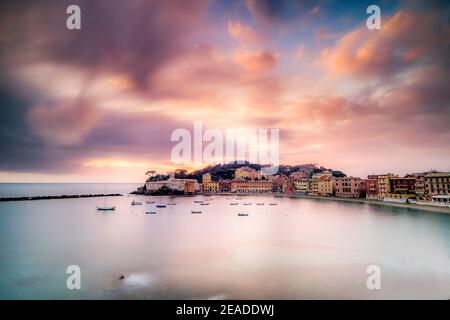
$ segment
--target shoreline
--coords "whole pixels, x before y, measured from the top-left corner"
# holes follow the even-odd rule
[[[345,202],[357,203],[380,206],[386,206],[406,209],[410,209],[418,211],[425,211],[450,215],[450,208],[428,205],[413,204],[409,204],[386,202],[376,200],[361,198],[347,198],[329,197],[301,195],[291,195],[272,193],[273,194],[265,193],[257,193],[253,194],[243,193],[201,193],[198,195],[209,196],[220,196],[224,195],[228,196],[232,195],[245,196],[265,196],[269,195],[275,198],[277,197],[290,198],[304,199],[336,201]]]
[[[320,200],[327,200],[336,201],[357,203],[373,205],[380,206],[386,206],[400,208],[432,212],[446,214],[450,215],[450,208],[428,205],[413,204],[401,203],[385,202],[376,200],[361,198],[347,198],[325,197],[316,196],[300,195],[291,195],[287,197],[294,198],[300,198]]]
[[[120,196],[124,196],[121,194],[116,193],[114,194],[90,194],[74,195],[70,195],[48,196],[42,196],[20,197],[4,197],[0,198],[0,202],[21,201],[45,200],[64,199],[88,198],[99,197],[107,197]]]
[[[425,211],[450,215],[450,208],[428,205],[385,202],[376,200],[361,198],[349,198],[327,197],[307,195],[291,194],[265,193],[234,193],[228,192],[226,193],[203,193],[180,195],[147,195],[130,193],[129,195],[135,195],[153,197],[184,197],[207,196],[211,197],[216,196],[265,196],[288,198],[304,199],[345,202],[365,204],[379,206],[387,206],[397,208],[410,209],[418,211]],[[123,195],[125,194],[115,193],[113,194],[85,194],[69,195],[47,196],[33,196],[29,197],[25,196],[19,197],[1,197],[0,202],[28,201],[41,200],[73,199],[82,198],[107,197],[125,196]]]

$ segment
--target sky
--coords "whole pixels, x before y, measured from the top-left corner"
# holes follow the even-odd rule
[[[334,1],[204,0],[182,1],[55,0],[27,1],[1,1],[0,11],[0,182],[144,182],[146,170],[155,170],[164,173],[180,166],[171,161],[171,151],[175,144],[169,139],[176,128],[193,129],[194,121],[202,121],[204,128],[224,130],[231,128],[280,129],[279,153],[282,164],[314,163],[363,178],[368,174],[393,172],[399,174],[431,170],[450,171],[450,47],[449,4],[445,1]],[[367,6],[377,4],[381,10],[381,30],[369,30],[366,26]],[[81,8],[81,30],[68,30],[66,8],[75,3]],[[184,168],[191,170],[200,166],[185,164]]]

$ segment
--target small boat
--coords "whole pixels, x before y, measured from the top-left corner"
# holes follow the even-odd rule
[[[277,203],[272,203],[268,204],[271,205],[274,206],[272,205],[277,205]]]
[[[258,206],[264,205],[264,203],[257,203]]]
[[[205,202],[203,203],[199,204],[201,205],[209,205],[209,203]]]
[[[194,200],[194,203],[202,203],[205,201],[201,200]]]
[[[202,214],[202,211],[191,211],[191,214]]]
[[[176,205],[176,203],[167,203],[167,205]]]
[[[155,205],[157,206],[155,207],[160,208],[166,208],[166,204],[162,203],[159,203]]]
[[[251,203],[245,203],[242,205],[251,205]]]
[[[104,211],[111,211],[115,210],[115,206],[97,206],[97,210]]]
[[[135,201],[133,200],[131,204],[132,205],[142,205],[142,203],[137,201]]]
[[[153,204],[156,202],[154,201],[146,201],[147,204]]]
[[[230,205],[238,205],[238,203],[230,203]]]
[[[238,216],[248,216],[248,213],[238,213]]]
[[[148,210],[144,213],[149,214],[157,214],[157,212],[155,211]]]

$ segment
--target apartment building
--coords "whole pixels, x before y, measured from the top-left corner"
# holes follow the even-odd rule
[[[323,176],[318,179],[317,185],[317,189],[318,195],[323,196],[333,196],[335,192],[335,179],[327,176]]]
[[[424,189],[426,197],[431,200],[431,197],[439,195],[450,195],[450,172],[436,172],[432,173],[427,173],[424,177]]]
[[[338,197],[356,198],[365,197],[365,181],[360,178],[354,177],[340,177],[335,179],[336,183],[335,184],[335,195]]]
[[[237,179],[235,179],[231,181],[231,192],[248,193],[257,193],[272,192],[273,190],[273,182],[260,180],[254,181],[250,180]]]

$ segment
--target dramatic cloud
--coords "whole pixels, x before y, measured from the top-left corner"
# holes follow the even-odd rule
[[[446,67],[450,67],[450,61],[448,50],[450,43],[450,30],[447,22],[440,19],[437,12],[417,14],[405,11],[399,11],[393,17],[386,19],[381,30],[373,32],[363,26],[349,33],[339,40],[334,48],[324,49],[322,58],[333,72],[351,74],[363,77],[391,75],[422,64],[432,64],[441,63]]]
[[[32,131],[38,136],[48,143],[58,145],[75,145],[80,143],[89,132],[100,120],[102,116],[101,112],[88,101],[83,100],[83,98],[79,98],[70,104],[66,104],[54,106],[46,105],[39,105],[31,108],[27,115],[27,121]]]
[[[239,22],[230,22],[232,21],[228,22],[228,33],[234,38],[241,41],[248,43],[252,43],[257,42],[261,39],[260,36],[249,27],[244,25]]]
[[[151,89],[153,74],[181,52],[185,45],[184,41],[201,23],[206,1],[199,0],[189,1],[176,0],[170,1],[134,0],[132,5],[120,0],[98,1],[80,0],[74,1],[57,1],[20,2],[16,5],[7,3],[0,14],[0,27],[3,31],[0,40],[2,47],[6,48],[3,59],[13,62],[27,63],[45,60],[72,65],[87,69],[93,72],[114,71],[128,75],[135,85],[141,88]],[[82,9],[82,30],[70,32],[65,26],[66,8],[71,4],[78,4]]]
[[[96,0],[60,1],[45,0],[41,1],[4,1],[0,3],[0,181],[27,176],[60,181],[142,181],[146,169],[168,170],[174,167],[170,159],[172,129],[181,128],[192,129],[193,120],[203,121],[205,128],[280,128],[281,163],[315,162],[356,175],[388,171],[405,172],[431,169],[449,170],[450,112],[450,73],[448,5],[440,1],[381,1],[383,29],[370,31],[365,26],[366,8],[363,2],[271,0],[211,1]],[[69,4],[79,4],[82,14],[82,30],[69,31],[66,27],[66,9]]]

